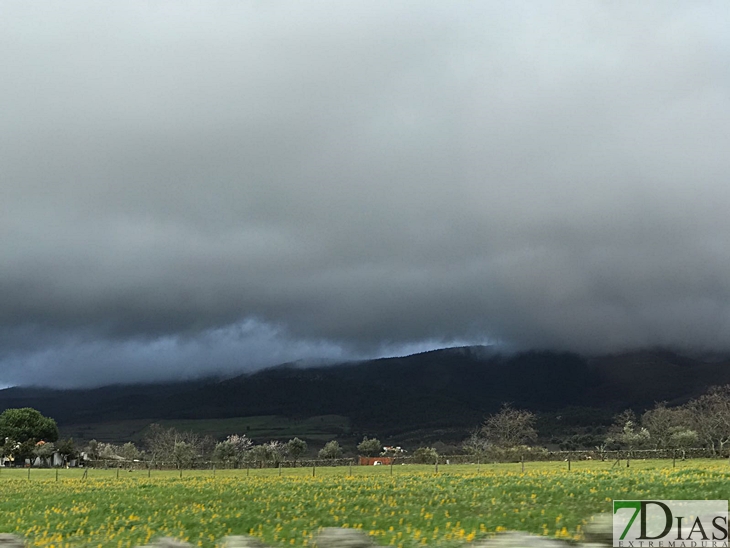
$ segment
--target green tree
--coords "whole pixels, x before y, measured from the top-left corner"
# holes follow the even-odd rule
[[[630,422],[628,422],[625,426],[622,434],[617,438],[620,444],[630,449],[637,449],[645,447],[650,443],[651,438],[647,428],[639,427]]]
[[[434,448],[430,447],[419,447],[413,454],[414,460],[416,463],[427,464],[435,464],[438,458],[438,452]]]
[[[294,460],[295,464],[299,458],[306,452],[307,448],[307,443],[297,437],[296,437],[288,441],[286,448],[286,452]]]
[[[271,460],[271,454],[269,448],[265,444],[253,446],[250,451],[246,454],[253,463],[258,463],[261,468]]]
[[[41,466],[47,463],[47,459],[50,459],[55,451],[55,445],[51,442],[47,442],[43,443],[39,442],[33,450],[33,454],[41,459]]]
[[[99,442],[93,438],[87,445],[85,451],[89,459],[93,460],[97,460],[99,457]]]
[[[10,438],[6,438],[0,441],[4,441],[2,448],[2,457],[15,457],[17,456],[21,446],[20,442],[18,442]]]
[[[230,441],[226,440],[217,444],[216,445],[213,454],[214,460],[224,465],[230,465],[236,462],[236,450],[233,444]]]
[[[178,469],[180,469],[191,466],[196,456],[196,451],[193,445],[184,441],[175,442],[172,452],[172,459]]]
[[[64,462],[66,463],[72,459],[76,458],[78,454],[78,450],[72,438],[68,438],[60,440],[56,443],[56,450],[62,457]]]
[[[43,416],[40,412],[32,408],[11,408],[4,411],[0,416],[0,439],[8,438],[21,443],[31,440],[38,441],[54,442],[58,440],[59,436],[58,428],[56,422],[51,418]]]
[[[669,442],[669,446],[682,451],[682,457],[685,458],[686,454],[686,449],[696,446],[698,443],[699,438],[697,432],[693,430],[686,429],[682,427],[677,427],[670,436]]]
[[[235,434],[230,436],[225,440],[216,444],[213,453],[213,459],[227,466],[239,465],[247,461],[246,457],[252,446],[251,440],[244,435],[239,435]]]
[[[616,416],[613,424],[606,439],[606,445],[609,447],[615,447],[633,450],[643,448],[649,445],[651,441],[651,436],[647,428],[639,426],[634,413],[632,410],[626,410]]]
[[[32,459],[34,455],[34,451],[36,447],[36,442],[30,439],[21,443],[17,443],[16,448],[13,453],[15,460],[16,464],[22,464],[27,459]]]
[[[140,457],[140,452],[133,442],[127,442],[120,448],[119,452],[119,456],[123,457],[125,460],[132,461]]]
[[[339,444],[336,440],[332,440],[327,442],[323,448],[318,452],[318,457],[322,459],[335,459],[341,457],[343,452]]]
[[[382,447],[381,442],[376,438],[368,439],[366,435],[360,444],[358,444],[357,449],[360,454],[370,457],[376,456],[380,454]]]
[[[263,445],[266,449],[268,461],[272,462],[276,467],[283,460],[283,456],[286,450],[286,445],[276,440],[273,440]]]
[[[120,448],[113,444],[102,442],[98,444],[98,453],[100,458],[106,460],[117,459],[119,456]]]

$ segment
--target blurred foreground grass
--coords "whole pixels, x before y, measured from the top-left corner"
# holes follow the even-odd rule
[[[671,499],[726,499],[730,497],[730,467],[726,461],[710,460],[678,461],[675,469],[670,461],[632,461],[630,468],[610,462],[585,461],[568,463],[526,463],[522,474],[520,464],[461,465],[431,466],[408,465],[389,467],[352,467],[350,476],[348,467],[318,468],[313,478],[311,468],[285,469],[242,470],[212,470],[183,471],[182,478],[174,471],[130,471],[90,469],[85,480],[80,469],[54,471],[33,469],[29,481],[26,468],[0,470],[0,531],[23,535],[31,544],[56,548],[66,546],[126,547],[144,544],[159,536],[170,536],[202,546],[211,546],[228,534],[250,534],[276,545],[307,546],[319,527],[335,526],[363,529],[379,544],[403,547],[436,544],[448,546],[463,543],[499,530],[512,529],[563,538],[580,538],[585,523],[592,514],[610,511],[612,499],[656,498]]]

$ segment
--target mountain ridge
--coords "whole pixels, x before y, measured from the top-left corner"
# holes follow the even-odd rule
[[[706,361],[665,350],[647,350],[587,358],[568,352],[538,351],[502,354],[488,347],[453,347],[404,356],[307,367],[291,363],[227,378],[209,378],[168,383],[116,385],[87,389],[60,390],[35,387],[17,387],[0,390],[0,408],[31,406],[56,419],[60,425],[110,422],[124,420],[193,420],[276,415],[295,418],[330,415],[347,417],[356,435],[363,432],[397,436],[416,431],[452,432],[454,438],[463,435],[506,402],[548,415],[566,408],[599,410],[606,417],[627,407],[643,410],[660,400],[678,404],[702,393],[709,385],[730,383],[730,360]]]

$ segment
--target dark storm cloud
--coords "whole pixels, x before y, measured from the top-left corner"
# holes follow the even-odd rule
[[[728,11],[722,2],[670,3],[574,2],[552,3],[425,2],[73,3],[4,3],[0,8],[0,193],[0,338],[1,382],[99,382],[185,376],[304,358],[362,357],[462,340],[600,352],[655,345],[711,350],[730,350],[729,149],[730,94]]]
[[[59,388],[135,382],[154,382],[178,379],[186,380],[208,375],[229,375],[274,364],[296,362],[304,365],[340,362],[348,358],[341,349],[330,344],[314,341],[291,340],[280,330],[249,320],[234,325],[197,332],[194,337],[171,335],[149,339],[101,340],[92,333],[64,334],[45,344],[36,343],[34,347],[8,352],[1,358],[5,376],[20,384],[44,384]]]

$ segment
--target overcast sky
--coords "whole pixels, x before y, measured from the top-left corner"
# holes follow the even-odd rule
[[[657,345],[705,351],[730,351],[730,9],[726,1],[427,2],[210,1],[0,2],[0,383],[69,386],[175,378],[256,368],[295,359],[337,360],[394,354],[454,344],[479,343],[603,353]]]

